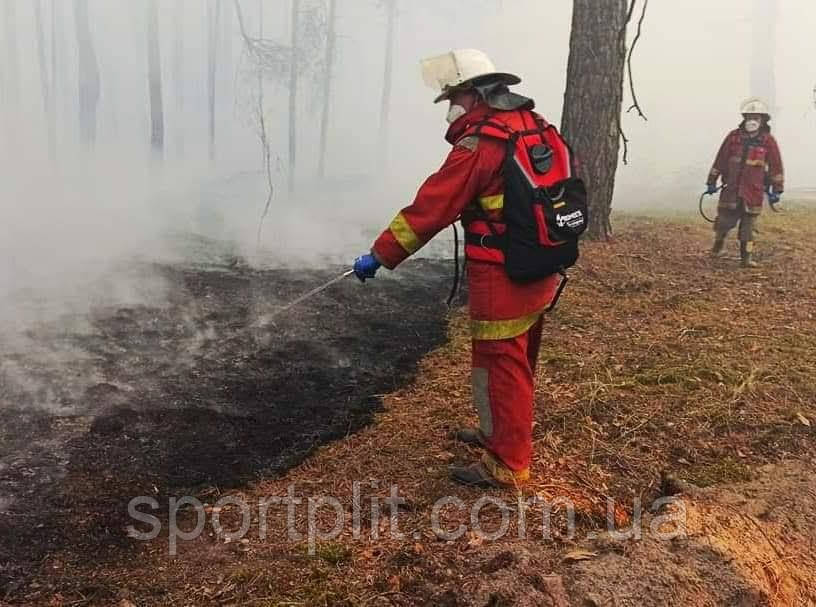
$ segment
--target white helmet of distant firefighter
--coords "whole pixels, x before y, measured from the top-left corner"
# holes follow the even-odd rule
[[[770,117],[769,107],[763,100],[757,97],[752,97],[743,102],[740,107],[740,112],[743,116],[751,114],[758,114]]]

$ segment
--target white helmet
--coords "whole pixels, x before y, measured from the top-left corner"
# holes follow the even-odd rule
[[[437,90],[441,90],[441,94],[435,99],[434,104],[447,99],[454,88],[465,87],[480,81],[496,81],[509,85],[514,85],[522,82],[519,77],[509,73],[497,72],[494,64],[484,52],[474,49],[458,49],[442,55],[426,59],[421,62],[424,80],[427,85]]]
[[[744,115],[749,114],[760,114],[769,118],[770,116],[768,105],[761,99],[757,97],[753,97],[743,102],[740,108],[740,113]]]

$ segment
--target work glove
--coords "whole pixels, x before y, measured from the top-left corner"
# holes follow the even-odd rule
[[[381,264],[371,253],[365,254],[355,259],[353,269],[358,279],[362,282],[369,278],[374,278],[378,269],[381,267]]]
[[[716,193],[717,192],[717,188],[716,184],[707,184],[707,188],[706,192],[708,195],[712,195]]]
[[[781,197],[781,193],[775,192],[772,187],[768,186],[766,190],[767,196],[768,196],[768,200],[771,205],[774,205],[780,202]]]

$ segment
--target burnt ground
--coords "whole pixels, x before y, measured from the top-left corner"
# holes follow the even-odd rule
[[[5,601],[28,605],[85,605],[434,606],[639,607],[732,605],[770,607],[816,605],[816,381],[816,276],[813,272],[815,213],[810,204],[792,204],[788,213],[762,217],[757,269],[740,270],[733,240],[722,259],[710,260],[711,228],[690,215],[619,219],[614,241],[586,244],[558,309],[549,318],[538,369],[531,482],[517,491],[482,491],[450,484],[446,465],[474,461],[480,451],[454,442],[450,430],[475,422],[469,387],[470,341],[466,312],[459,310],[446,319],[447,340],[422,358],[412,382],[387,377],[384,359],[429,328],[422,315],[441,331],[446,265],[415,266],[395,274],[403,283],[377,282],[375,291],[345,282],[286,323],[264,332],[253,327],[277,305],[334,273],[288,276],[284,289],[266,274],[231,268],[163,267],[167,303],[147,314],[143,306],[95,307],[97,314],[39,326],[21,344],[3,345],[2,372],[8,401],[36,392],[28,420],[4,435],[1,475],[16,484],[0,487],[3,532]],[[373,423],[313,449],[305,460],[277,476],[273,452],[252,438],[263,433],[252,398],[242,392],[247,413],[229,406],[228,389],[293,385],[347,407],[343,370],[356,355],[367,361],[389,392],[372,412]],[[291,520],[284,506],[273,506],[264,522],[253,506],[248,533],[239,541],[223,535],[247,519],[234,507],[209,506],[210,525],[171,555],[166,534],[149,543],[126,537],[125,498],[151,492],[165,509],[168,497],[192,492],[210,505],[226,495],[251,505],[286,494],[292,487],[300,498],[333,496],[344,510],[339,535],[316,535],[311,551],[306,531],[333,529],[336,510],[297,508]],[[376,519],[367,504],[386,504],[391,487],[399,488],[399,535],[390,532],[385,510]],[[336,419],[304,398],[290,425],[313,439],[314,412]],[[291,356],[278,364],[280,382],[267,384],[255,358],[273,351]],[[653,522],[676,507],[684,533],[669,539],[657,535]],[[459,501],[441,512],[442,527],[464,533],[452,539],[434,529],[434,505],[451,496]],[[135,355],[154,318],[167,338]],[[576,529],[570,533],[560,505],[549,518],[547,507],[566,500],[576,509]],[[643,538],[616,539],[607,528],[624,529],[639,525]],[[681,501],[651,513],[654,500],[679,491]],[[284,373],[305,341],[309,346],[294,375]],[[195,512],[180,511],[179,527],[191,530]],[[200,428],[200,446],[185,433],[184,422]],[[142,409],[127,404],[132,392],[144,393]],[[375,381],[358,394],[379,398]],[[338,345],[359,335],[362,343],[344,350]],[[350,523],[362,505],[359,534]],[[211,272],[220,272],[221,288],[212,288]],[[321,389],[313,374],[335,380]],[[545,506],[521,508],[519,497]],[[636,499],[645,509],[638,521]]]
[[[370,423],[384,395],[408,382],[420,357],[444,341],[447,309],[444,302],[450,278],[450,265],[431,261],[408,262],[399,273],[362,286],[352,277],[287,313],[268,318],[280,305],[338,274],[343,267],[323,271],[253,270],[233,260],[221,265],[143,265],[129,271],[150,280],[160,277],[165,292],[160,303],[91,307],[90,312],[38,323],[0,345],[0,600],[36,594],[38,584],[29,585],[52,552],[100,563],[126,557],[127,504],[134,496],[153,496],[166,505],[168,495],[211,496],[262,477],[273,477],[304,459],[318,445],[345,436]],[[79,594],[94,596],[93,583]]]

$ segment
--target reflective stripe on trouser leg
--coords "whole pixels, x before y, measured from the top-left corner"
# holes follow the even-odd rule
[[[494,457],[513,472],[521,472],[529,469],[532,452],[533,388],[533,370],[530,362],[536,334],[540,332],[541,324],[537,323],[523,334],[513,338],[500,340],[473,340],[474,400],[480,413],[481,429],[485,436],[485,446]]]
[[[489,383],[489,376],[488,369],[474,366],[472,370],[472,384],[473,400],[479,416],[480,426],[480,430],[483,436],[487,438],[491,437],[493,433],[493,427],[492,414],[490,406]]]

